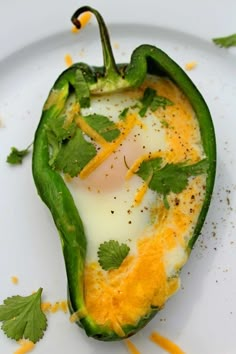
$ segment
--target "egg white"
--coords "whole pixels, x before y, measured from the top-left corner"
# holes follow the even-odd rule
[[[88,243],[87,256],[87,262],[97,261],[97,252],[100,244],[111,239],[126,243],[131,248],[131,252],[135,252],[137,239],[144,234],[144,230],[151,224],[150,210],[157,201],[157,194],[149,189],[146,193],[140,205],[134,205],[134,197],[143,182],[141,178],[135,175],[130,180],[126,180],[127,166],[131,167],[135,160],[141,156],[150,152],[154,152],[166,148],[165,130],[155,115],[150,110],[143,120],[144,125],[136,125],[126,139],[119,147],[116,152],[112,154],[89,176],[83,180],[78,177],[74,178],[68,185],[82,219]],[[82,110],[82,115],[86,115],[95,113],[110,117],[108,118],[117,123],[119,114],[127,107],[132,107],[138,100],[130,97],[125,93],[118,93],[114,95],[99,96],[92,98],[90,108]]]

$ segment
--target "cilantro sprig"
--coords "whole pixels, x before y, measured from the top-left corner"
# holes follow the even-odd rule
[[[10,154],[8,155],[6,160],[7,162],[8,163],[13,165],[22,164],[24,158],[29,154],[30,150],[32,144],[30,144],[26,149],[20,150],[15,147],[12,147],[11,150]]]
[[[61,148],[59,150],[56,158],[53,165],[57,170],[67,173],[72,177],[77,176],[80,172],[87,164],[96,154],[96,149],[93,144],[86,141],[81,130],[77,128],[75,135],[69,139],[69,140],[62,144]]]
[[[148,183],[149,188],[159,193],[163,196],[163,200],[166,208],[169,209],[169,204],[167,199],[167,195],[171,192],[176,193],[180,193],[187,187],[189,176],[196,176],[202,174],[206,172],[208,167],[208,161],[204,159],[196,163],[197,164],[187,165],[182,163],[174,164],[168,164],[168,163],[163,166],[163,162],[162,158],[157,158],[155,159],[147,160],[142,162],[136,174]]]
[[[212,39],[214,43],[220,47],[228,48],[234,46],[236,46],[236,33],[228,36],[215,38]]]
[[[130,250],[130,249],[125,243],[119,244],[119,242],[114,240],[110,240],[105,242],[99,246],[98,253],[98,257],[99,263],[104,270],[107,270],[118,269],[124,260],[127,256]]]
[[[3,323],[1,328],[8,337],[17,341],[21,339],[28,339],[34,343],[35,343],[41,339],[47,327],[47,320],[45,315],[41,309],[41,300],[42,288],[39,288],[37,292],[31,295],[24,297],[18,295],[10,297],[4,300],[4,303],[0,307],[0,321]]]
[[[141,108],[139,112],[140,117],[144,117],[148,109],[149,108],[150,108],[152,112],[156,111],[159,107],[166,108],[166,106],[173,105],[173,102],[166,98],[167,97],[159,96],[156,91],[156,90],[153,89],[149,87],[145,89],[144,94],[141,100],[140,99],[141,104]]]
[[[94,130],[107,141],[110,142],[115,139],[120,135],[120,130],[116,127],[118,126],[107,117],[102,115],[96,114],[90,114],[92,115],[83,116],[83,118],[90,127]]]

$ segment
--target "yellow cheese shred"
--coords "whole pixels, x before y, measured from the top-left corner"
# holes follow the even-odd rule
[[[64,58],[66,66],[69,67],[73,64],[73,62],[72,58],[70,54],[66,54]]]
[[[17,276],[13,276],[12,275],[11,280],[14,285],[17,285],[19,282],[19,280]]]
[[[192,61],[185,64],[185,70],[189,71],[194,69],[195,67],[196,69],[197,63],[198,62]]]
[[[68,309],[68,304],[66,300],[65,301],[61,301],[59,304],[60,306],[60,310],[61,310],[65,313],[67,313]]]
[[[95,141],[97,143],[102,145],[106,145],[107,143],[107,141],[88,124],[87,123],[83,118],[83,117],[79,116],[76,120],[77,125],[82,129],[82,131]]]
[[[117,128],[121,130],[121,133],[117,139],[112,142],[106,142],[103,146],[99,153],[92,159],[89,162],[83,169],[80,173],[80,178],[84,179],[85,178],[90,174],[109,156],[113,153],[130,132],[136,123],[137,118],[135,114],[131,114],[126,118],[125,122],[121,122],[117,123]]]
[[[59,311],[59,310],[64,312],[65,314],[68,310],[68,305],[66,300],[62,301],[53,303],[49,302],[45,302],[41,303],[41,307],[42,311],[47,312],[55,313]]]
[[[126,177],[127,180],[131,178],[139,169],[139,168],[142,163],[142,162],[157,158],[162,157],[162,159],[165,155],[165,152],[161,151],[156,151],[158,152],[151,152],[147,154],[145,154],[139,157],[133,164],[129,169],[127,172]]]
[[[126,338],[125,343],[130,353],[131,354],[141,354],[140,352],[132,342],[128,339],[127,340]]]
[[[57,302],[53,304],[50,310],[52,312],[50,313],[55,313],[59,310],[60,306],[59,307],[59,302]]]
[[[163,349],[170,354],[187,354],[181,350],[179,346],[178,346],[167,338],[163,336],[156,332],[153,332],[149,337],[151,341],[158,345]]]
[[[35,346],[36,345],[32,342],[27,340],[23,340],[23,339],[18,342],[18,343],[22,346],[13,353],[16,354],[24,354],[29,352],[33,350]]]

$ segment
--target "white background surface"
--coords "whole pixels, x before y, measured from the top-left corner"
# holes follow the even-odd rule
[[[12,145],[23,148],[31,142],[40,117],[42,106],[52,85],[61,71],[65,69],[64,54],[71,54],[74,61],[82,61],[97,65],[103,64],[95,19],[79,34],[71,34],[70,17],[77,8],[85,4],[94,6],[101,12],[109,27],[113,45],[118,42],[119,48],[113,51],[118,62],[129,61],[129,57],[134,48],[140,44],[147,43],[159,46],[183,67],[188,62],[194,60],[199,64],[189,75],[200,90],[208,103],[214,121],[217,139],[218,161],[217,175],[213,201],[202,233],[182,274],[182,288],[148,326],[132,339],[142,353],[157,354],[165,353],[147,339],[152,330],[156,330],[178,343],[187,354],[236,354],[236,348],[236,217],[236,183],[235,179],[236,161],[236,49],[232,48],[227,50],[218,48],[211,42],[211,38],[236,33],[235,15],[236,4],[234,0],[217,1],[209,0],[190,1],[150,0],[141,1],[127,0],[112,1],[102,0],[82,2],[73,0],[61,1],[49,0],[0,0],[0,42],[1,46],[0,57],[0,221],[0,303],[5,297],[17,294],[26,295],[42,286],[44,290],[44,301],[53,301],[66,299],[66,280],[59,240],[49,213],[38,197],[31,177],[31,156],[27,158],[21,167],[12,167],[4,163]],[[48,329],[43,339],[35,347],[34,354],[50,353],[125,354],[127,350],[123,343],[103,343],[87,338],[79,328],[68,321],[69,315],[59,313],[48,316]],[[19,345],[0,334],[0,354],[12,354]],[[14,286],[11,282],[11,275],[19,276],[19,284]]]

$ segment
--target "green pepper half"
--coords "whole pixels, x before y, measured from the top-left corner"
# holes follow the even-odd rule
[[[72,196],[64,180],[61,169],[57,168],[58,158],[58,152],[75,134],[82,145],[78,147],[78,161],[83,155],[83,146],[86,142],[82,138],[76,124],[72,121],[67,125],[65,124],[66,106],[71,95],[74,95],[76,101],[82,108],[90,106],[90,98],[94,95],[112,94],[116,92],[139,87],[144,81],[148,74],[168,77],[184,94],[188,99],[197,117],[206,164],[205,172],[207,176],[206,181],[204,202],[191,238],[187,245],[189,254],[197,238],[205,219],[212,195],[216,165],[216,149],[214,129],[208,108],[203,98],[195,86],[183,70],[166,54],[160,49],[150,45],[141,45],[133,51],[129,64],[116,65],[111,48],[108,32],[102,17],[96,10],[88,6],[84,6],[77,10],[72,17],[72,21],[75,26],[80,28],[79,16],[86,11],[90,11],[96,16],[99,26],[103,51],[104,63],[103,67],[91,67],[84,63],[76,63],[62,73],[56,81],[44,106],[42,116],[35,135],[33,154],[33,176],[39,195],[50,210],[59,233],[64,257],[68,282],[68,298],[71,312],[76,322],[85,329],[87,335],[105,341],[122,339],[135,333],[149,322],[159,309],[151,306],[149,311],[133,325],[128,324],[122,327],[123,335],[119,334],[107,325],[101,325],[97,324],[87,311],[84,296],[84,273],[87,241],[82,221]],[[85,162],[83,157],[80,167],[70,173],[71,177],[77,175],[90,159],[97,153],[91,148]],[[62,156],[66,161],[66,153]],[[66,167],[62,172],[67,172]]]

